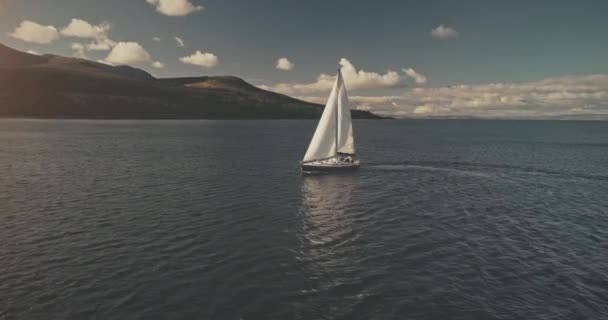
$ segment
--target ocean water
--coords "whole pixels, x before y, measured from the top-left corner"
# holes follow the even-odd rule
[[[522,319],[608,319],[608,122],[478,121],[354,121],[356,145],[363,164],[355,174],[301,176],[297,167],[317,122],[311,121],[146,121],[0,120],[0,319]]]

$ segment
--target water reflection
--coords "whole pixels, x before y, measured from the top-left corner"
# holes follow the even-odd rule
[[[308,261],[315,261],[320,264],[335,264],[345,257],[345,251],[349,247],[349,243],[356,238],[356,233],[353,229],[353,215],[356,211],[352,207],[359,178],[357,174],[348,175],[329,175],[307,176],[303,177],[301,190],[302,201],[299,213],[298,239],[300,244],[299,258]]]
[[[295,254],[300,264],[301,275],[307,279],[307,285],[298,300],[307,302],[307,313],[303,313],[300,318],[309,318],[313,319],[330,318],[352,319],[358,317],[361,310],[369,310],[375,303],[379,285],[382,281],[384,270],[374,265],[374,253],[368,250],[369,236],[369,212],[364,206],[363,190],[361,186],[358,173],[350,174],[306,176],[302,178],[301,191],[301,201],[297,226],[298,248]]]

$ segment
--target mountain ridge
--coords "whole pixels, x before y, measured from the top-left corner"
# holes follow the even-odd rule
[[[258,88],[237,77],[231,76],[210,76],[175,78],[156,78],[141,69],[128,66],[112,66],[84,59],[50,55],[35,55],[19,51],[0,44],[0,117],[45,118],[135,119],[261,119],[320,118],[323,106]],[[361,110],[352,110],[352,118],[379,119],[383,117]]]

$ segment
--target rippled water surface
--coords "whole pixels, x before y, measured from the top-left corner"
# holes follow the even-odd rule
[[[311,121],[96,121],[0,120],[0,319],[510,319],[608,319],[608,122],[416,121],[355,121],[355,139],[363,165],[357,174],[301,176],[297,166],[317,122]]]

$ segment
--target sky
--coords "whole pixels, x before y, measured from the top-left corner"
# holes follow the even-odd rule
[[[517,1],[441,1],[245,0],[0,0],[0,42],[14,48],[39,54],[50,53],[84,58],[109,64],[129,64],[143,69],[158,77],[172,77],[214,75],[235,75],[259,87],[310,101],[324,103],[331,88],[337,68],[341,67],[353,107],[396,117],[437,116],[468,116],[498,118],[533,118],[566,115],[608,114],[608,38],[605,34],[607,23],[608,1]]]

